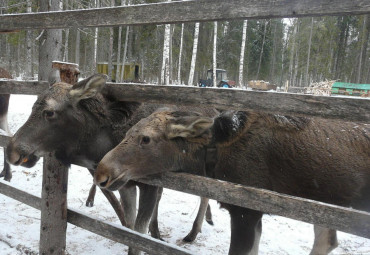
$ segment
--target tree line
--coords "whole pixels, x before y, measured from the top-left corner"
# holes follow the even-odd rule
[[[117,63],[135,63],[140,66],[139,80],[150,83],[196,85],[199,79],[205,78],[207,70],[215,67],[227,70],[229,79],[234,80],[238,86],[245,86],[249,80],[265,80],[280,86],[303,87],[326,79],[358,83],[370,83],[370,48],[369,43],[370,15],[349,16],[256,20],[236,20],[228,21],[176,24],[113,27],[109,28],[82,28],[61,30],[60,48],[57,54],[60,61],[78,63],[83,77],[97,72],[97,62],[107,62],[109,66],[108,71],[110,76]],[[31,30],[8,34],[0,34],[0,64],[17,76],[21,76],[26,79],[36,77],[39,67],[39,47],[42,47],[42,36],[45,31],[35,31]],[[152,0],[58,0],[59,8],[67,10],[161,2]],[[39,1],[25,0],[0,0],[0,14],[35,12],[40,11]],[[124,76],[120,75],[115,79],[121,82]]]

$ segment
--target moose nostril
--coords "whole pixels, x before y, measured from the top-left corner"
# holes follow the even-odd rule
[[[99,186],[104,188],[105,186],[106,188],[107,183],[108,185],[109,177],[107,177],[107,179],[103,182],[100,183]]]

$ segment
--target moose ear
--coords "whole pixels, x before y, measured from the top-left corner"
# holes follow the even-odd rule
[[[97,93],[101,91],[105,84],[107,80],[107,76],[103,74],[96,74],[79,82],[74,85],[69,93],[72,98],[73,98],[75,102],[95,96]]]
[[[213,119],[211,118],[200,116],[182,116],[184,117],[179,117],[173,122],[169,124],[167,132],[167,136],[170,140],[171,139],[178,137],[189,138],[194,138],[200,136],[210,129],[213,124]]]

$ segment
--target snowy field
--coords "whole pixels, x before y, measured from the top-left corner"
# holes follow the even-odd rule
[[[208,255],[227,254],[230,236],[228,212],[220,208],[215,201],[211,201],[213,215],[214,227],[204,223],[202,231],[195,242],[191,244],[182,243],[182,239],[191,228],[193,220],[196,215],[199,204],[199,197],[169,190],[165,190],[161,201],[159,214],[160,230],[165,241],[174,244],[187,248],[196,254]],[[38,254],[40,212],[0,194],[0,255],[27,254]],[[309,254],[313,241],[313,229],[312,225],[276,216],[264,215],[263,220],[263,232],[260,247],[260,254],[282,255],[287,254],[297,255],[304,254]],[[68,206],[109,222],[119,224],[118,220],[110,206],[99,190],[97,194],[94,207],[88,208],[84,206],[92,182],[92,178],[86,169],[76,166],[72,166],[69,176],[68,197]],[[107,254],[112,255],[125,254],[127,247],[104,238],[69,224],[67,236],[67,253],[74,255]],[[12,166],[13,174],[11,185],[35,195],[41,196],[42,164],[41,160],[33,169]],[[25,122],[31,110],[32,105],[36,98],[35,96],[12,95],[9,112],[9,124],[13,134]],[[353,255],[357,254],[370,255],[370,240],[339,232],[338,237],[340,246],[331,253]],[[0,155],[0,169],[1,171],[4,158]]]

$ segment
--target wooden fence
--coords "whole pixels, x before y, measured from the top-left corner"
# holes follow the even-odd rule
[[[264,0],[255,1],[249,0],[192,0],[181,2],[170,2],[132,6],[44,13],[5,15],[0,16],[0,32],[29,29],[44,29],[153,24],[242,19],[358,14],[370,13],[370,1],[360,0],[345,1],[341,0],[278,0],[274,1]],[[327,97],[224,89],[128,84],[108,84],[108,89],[114,90],[124,100],[211,106],[223,109],[252,109],[283,114],[296,114],[370,123],[370,99]],[[139,180],[145,183],[164,187],[211,198],[220,201],[320,225],[365,237],[370,239],[370,213],[355,210],[276,193],[269,191],[187,174],[164,173],[161,177]],[[138,234],[127,228],[106,223],[68,208],[66,199],[68,171],[51,155],[44,158],[44,173],[41,199],[4,183],[0,183],[0,193],[18,200],[41,211],[40,254],[64,254],[67,222],[111,239],[153,254],[191,254],[187,250],[152,238],[146,235]],[[0,93],[25,94],[38,94],[48,88],[48,84],[44,82],[26,81],[10,81],[0,80]],[[9,137],[0,136],[0,146],[6,146]]]

